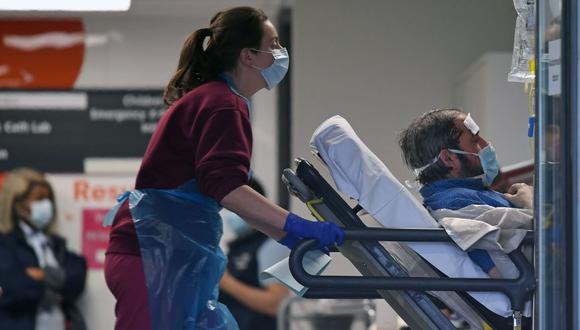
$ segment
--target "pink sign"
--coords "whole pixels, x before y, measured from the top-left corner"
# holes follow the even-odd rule
[[[108,246],[110,227],[104,227],[102,223],[109,209],[84,209],[82,212],[83,219],[82,238],[82,248],[83,254],[87,260],[89,269],[104,269],[105,253]]]

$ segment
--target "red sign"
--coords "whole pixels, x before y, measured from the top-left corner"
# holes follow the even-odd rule
[[[82,250],[88,264],[89,269],[104,269],[105,253],[108,246],[110,227],[104,227],[102,223],[109,209],[84,209],[82,212],[83,221],[82,232]]]
[[[41,88],[56,88],[63,89],[72,88],[80,73],[85,54],[85,34],[82,20],[63,18],[56,19],[32,18],[28,19],[16,18],[1,18],[0,23],[0,72],[0,88],[36,89]]]

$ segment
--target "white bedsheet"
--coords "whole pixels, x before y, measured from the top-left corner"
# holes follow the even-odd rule
[[[371,215],[386,228],[441,228],[427,211],[403,185],[396,179],[384,164],[360,139],[346,120],[339,116],[334,116],[320,125],[313,134],[310,144],[312,150],[320,156],[327,165],[338,189],[343,193],[354,199]],[[439,270],[450,277],[475,278],[488,278],[487,274],[469,258],[467,254],[452,243],[430,243],[418,242],[408,244],[411,248]],[[492,292],[469,292],[471,296],[496,314],[507,317],[512,315],[509,299],[504,294]]]

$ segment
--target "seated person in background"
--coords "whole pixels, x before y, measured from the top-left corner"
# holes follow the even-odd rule
[[[86,329],[82,316],[74,304],[84,289],[87,269],[85,259],[67,250],[64,239],[55,234],[53,229],[56,217],[54,194],[50,185],[42,173],[29,169],[18,169],[9,173],[4,182],[0,197],[0,286],[3,292],[0,298],[0,329],[28,330],[41,329],[53,330],[74,329]]]
[[[533,188],[524,184],[513,184],[505,195],[489,188],[499,174],[499,168],[494,149],[479,133],[479,128],[469,114],[457,109],[440,109],[428,112],[418,118],[400,134],[399,142],[406,165],[415,170],[418,182],[424,186],[420,189],[424,204],[431,212],[441,209],[458,210],[471,205],[487,205],[492,207],[523,208],[533,208]],[[486,250],[475,249],[468,252],[470,258],[492,277],[497,278],[502,277]]]
[[[289,252],[287,248],[277,243],[260,232],[247,225],[245,221],[233,212],[227,211],[223,218],[229,229],[235,234],[235,239],[228,244],[228,265],[220,284],[220,292],[219,301],[227,306],[238,323],[240,330],[251,330],[255,329],[272,330],[276,329],[276,314],[281,303],[289,294],[288,289],[272,279],[264,282],[259,280],[259,273],[288,256]],[[263,187],[256,179],[252,178],[248,185],[265,197]]]

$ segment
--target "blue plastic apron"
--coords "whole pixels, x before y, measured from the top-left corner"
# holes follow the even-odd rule
[[[222,221],[219,214],[220,206],[215,200],[201,194],[198,190],[194,179],[175,189],[168,190],[154,189],[143,189],[127,192],[119,197],[118,203],[106,216],[104,224],[111,225],[115,215],[121,204],[128,198],[130,211],[133,219],[140,247],[148,291],[149,307],[153,329],[216,329],[232,330],[238,329],[238,325],[226,306],[217,302],[219,282],[225,270],[227,259],[218,244],[222,235]]]

